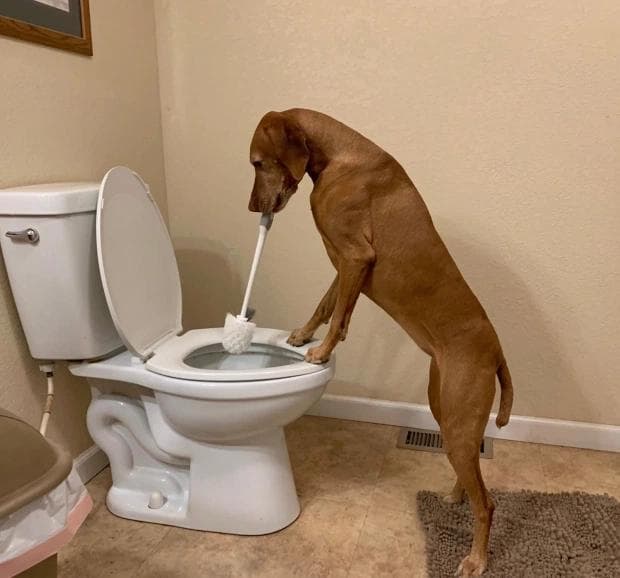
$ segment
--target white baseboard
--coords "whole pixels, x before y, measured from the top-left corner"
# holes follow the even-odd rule
[[[74,467],[84,484],[85,484],[89,481],[108,465],[108,459],[104,452],[96,445],[93,445],[83,452],[76,458],[74,460]]]
[[[496,414],[492,413],[485,434],[493,438],[616,452],[620,452],[620,426],[607,425],[514,415],[511,416],[509,424],[505,428],[498,429],[494,422]],[[438,426],[427,405],[329,394],[325,394],[306,414],[310,415],[416,428],[437,430]]]

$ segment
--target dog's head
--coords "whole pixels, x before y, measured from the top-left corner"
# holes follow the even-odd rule
[[[250,211],[268,213],[281,211],[295,191],[305,172],[309,157],[309,153],[303,131],[293,120],[278,112],[269,112],[259,122],[252,139],[250,149],[250,161],[255,169],[255,179],[248,207]]]

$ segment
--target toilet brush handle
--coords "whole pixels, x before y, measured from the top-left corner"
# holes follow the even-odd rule
[[[261,216],[258,239],[252,264],[241,311],[239,317],[245,319],[246,319],[251,292],[259,262],[268,230],[271,226],[273,219],[273,214],[269,213]]]

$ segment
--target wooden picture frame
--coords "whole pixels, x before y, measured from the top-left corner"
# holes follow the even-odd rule
[[[93,54],[90,20],[89,0],[1,0],[0,5],[0,34],[90,56]]]

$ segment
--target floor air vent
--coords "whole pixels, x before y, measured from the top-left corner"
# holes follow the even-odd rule
[[[401,428],[397,444],[397,447],[401,448],[443,453],[443,446],[441,433],[437,431],[409,428]],[[480,452],[481,457],[486,458],[493,458],[493,438],[485,437],[481,443]]]

